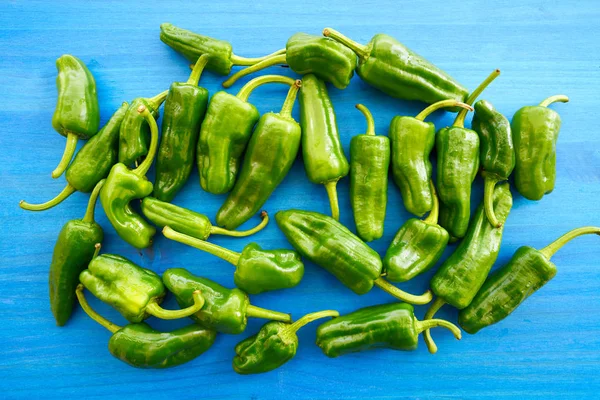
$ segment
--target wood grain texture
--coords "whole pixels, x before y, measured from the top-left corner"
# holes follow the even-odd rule
[[[341,0],[292,2],[266,0],[244,5],[231,2],[77,2],[0,1],[0,149],[0,216],[3,226],[0,235],[0,313],[3,327],[0,331],[0,398],[124,398],[274,399],[279,398],[536,398],[561,397],[598,398],[600,366],[600,244],[597,237],[579,238],[554,257],[559,270],[557,277],[503,322],[457,342],[444,330],[434,332],[441,352],[429,356],[423,342],[417,351],[410,353],[379,350],[328,360],[314,344],[315,323],[300,331],[300,349],[295,359],[276,371],[258,376],[238,376],[232,370],[233,347],[239,340],[257,331],[264,321],[252,320],[245,335],[220,335],[212,349],[188,365],[169,370],[136,370],[114,359],[107,351],[108,333],[78,310],[65,328],[56,327],[49,309],[47,277],[54,241],[65,221],[83,216],[87,195],[76,193],[58,208],[42,213],[24,212],[17,207],[20,199],[36,202],[51,198],[64,186],[64,178],[52,180],[49,175],[61,155],[65,139],[53,130],[50,123],[56,99],[54,60],[63,53],[75,54],[88,64],[97,81],[103,124],[122,101],[156,94],[189,74],[188,63],[158,39],[160,22],[168,22],[232,42],[236,53],[255,57],[281,48],[291,34],[300,31],[316,34],[329,25],[365,44],[377,32],[389,33],[440,66],[468,87],[473,88],[494,68],[500,68],[503,74],[483,95],[509,117],[519,108],[560,92],[569,95],[571,103],[554,105],[564,123],[558,145],[558,175],[555,192],[536,203],[515,195],[515,205],[508,219],[498,265],[506,262],[519,245],[543,246],[565,231],[584,224],[600,224],[600,136],[597,129],[600,82],[600,3],[593,0],[575,2],[513,1],[364,1],[357,5]],[[345,313],[363,306],[392,300],[378,289],[359,298],[320,268],[307,263],[305,280],[294,289],[251,297],[254,304],[293,313],[295,318],[312,311],[333,308]],[[233,266],[157,235],[153,249],[138,252],[118,238],[99,207],[96,217],[107,233],[103,250],[123,255],[159,273],[178,265],[232,287]],[[392,116],[416,114],[423,105],[391,99],[355,78],[347,90],[330,89],[347,155],[351,136],[365,132],[364,119],[353,105],[360,102],[372,109],[378,133],[386,133]],[[325,190],[308,182],[300,157],[289,175],[264,207],[271,212],[293,207],[329,212]],[[196,171],[174,202],[213,216],[225,198],[202,192]],[[396,187],[390,183],[385,235],[372,246],[383,255],[396,230],[408,217]],[[263,112],[279,109],[286,91],[276,85],[259,89],[250,99]],[[266,248],[289,247],[274,223],[251,239]],[[342,222],[354,229],[348,196],[348,178],[339,183]],[[214,237],[214,242],[238,251],[251,240]],[[416,294],[426,289],[431,273],[401,287]],[[200,83],[214,93],[224,78],[206,72]],[[95,301],[91,304],[119,324],[124,322],[115,311]],[[170,329],[188,322],[149,321],[159,329]],[[451,122],[451,114],[436,113],[432,120],[440,127]],[[478,177],[474,188],[473,205],[481,198],[482,182]],[[455,321],[457,312],[445,307],[439,315]],[[293,75],[288,69],[272,68],[267,72]],[[425,307],[418,307],[417,316],[422,317]]]

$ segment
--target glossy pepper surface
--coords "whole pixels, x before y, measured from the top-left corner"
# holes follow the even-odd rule
[[[318,327],[316,343],[327,357],[336,357],[349,353],[384,347],[396,350],[412,351],[417,348],[419,335],[423,330],[440,326],[450,330],[457,339],[461,340],[461,333],[458,327],[447,321],[438,319],[423,321],[418,321],[414,314],[414,306],[404,303],[392,303],[366,307],[323,323]]]
[[[387,282],[382,276],[382,263],[378,254],[343,225],[331,217],[319,213],[299,210],[279,211],[276,215],[276,222],[290,243],[301,255],[330,272],[347,287],[358,294],[364,294],[370,291],[374,284],[391,295],[401,300],[415,304],[427,304],[432,297],[429,291],[420,296],[408,294]]]
[[[227,229],[235,229],[246,221],[259,211],[276,188],[284,179],[296,158],[299,149],[301,137],[301,129],[299,124],[293,119],[291,114],[297,93],[302,83],[298,80],[294,82],[290,79],[290,88],[280,113],[266,113],[260,119],[249,142],[240,173],[233,189],[219,210],[216,217],[217,224]]]
[[[547,107],[554,102],[568,102],[568,97],[563,95],[556,95],[546,99],[537,106],[524,107],[517,111],[513,117],[511,125],[516,156],[515,175],[515,184],[519,193],[529,200],[539,200],[554,189],[556,176],[556,145],[561,125],[560,115]]]
[[[592,227],[588,226],[575,229],[565,234],[549,245],[540,250],[527,246],[520,247],[507,264],[497,270],[489,276],[469,306],[460,311],[458,321],[462,328],[469,333],[473,334],[486,327],[501,321],[517,309],[520,304],[552,279],[557,273],[556,265],[549,260],[565,244],[576,237],[587,234],[595,234],[600,235],[600,227]]]
[[[255,317],[287,322],[292,322],[289,314],[264,309],[250,304],[248,295],[240,289],[228,289],[208,279],[196,276],[184,269],[168,269],[163,275],[163,281],[168,290],[174,294],[180,307],[187,307],[193,303],[193,295],[194,291],[200,291],[205,301],[204,306],[190,317],[199,324],[222,333],[237,334],[241,333],[245,330],[248,317]]]

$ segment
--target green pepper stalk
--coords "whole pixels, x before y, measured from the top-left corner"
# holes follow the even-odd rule
[[[235,350],[236,355],[233,360],[233,369],[239,374],[254,374],[267,372],[278,368],[287,362],[295,356],[298,346],[298,339],[296,332],[302,327],[311,322],[321,318],[332,317],[334,318],[339,316],[339,312],[332,310],[327,310],[308,314],[291,324],[274,321],[265,324],[258,333],[242,341],[236,345]]]
[[[217,245],[180,233],[167,226],[163,229],[163,235],[169,239],[185,244],[216,256],[230,263],[236,267],[234,275],[234,282],[237,287],[250,294],[258,294],[268,291],[290,288],[299,284],[304,274],[304,266],[297,252],[285,249],[271,250],[265,250],[255,243],[251,243],[245,246],[241,253],[235,252]]]
[[[501,321],[515,311],[522,302],[551,280],[557,273],[556,265],[550,261],[551,257],[570,240],[582,235],[593,234],[600,235],[600,227],[580,227],[565,234],[549,245],[540,250],[527,246],[520,247],[509,262],[489,276],[469,306],[459,312],[459,323],[466,332],[473,334],[486,327]]]

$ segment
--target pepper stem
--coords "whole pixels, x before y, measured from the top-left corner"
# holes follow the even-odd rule
[[[415,319],[415,326],[417,333],[421,333],[422,331],[437,327],[443,327],[451,331],[457,340],[461,340],[462,334],[459,328],[455,325],[448,321],[440,319],[431,319],[420,321]]]
[[[222,83],[222,87],[228,88],[241,78],[248,75],[275,65],[282,64],[286,64],[287,60],[285,54],[279,54],[274,56],[267,58],[249,67],[242,69],[234,74]]]
[[[156,121],[148,109],[144,105],[140,105],[137,110],[146,120],[150,127],[151,135],[151,140],[147,156],[142,163],[133,170],[133,174],[134,173],[139,176],[143,176],[147,173],[151,166],[153,162],[158,145],[158,129]]]
[[[233,53],[230,58],[231,62],[235,65],[242,66],[251,66],[256,64],[264,60],[272,57],[278,55],[286,53],[286,49],[284,48],[276,51],[270,54],[260,57],[251,58],[238,56]]]
[[[437,225],[439,217],[439,201],[435,187],[432,180],[430,180],[430,185],[432,196],[432,201],[433,205],[431,210],[429,214],[423,221],[428,224],[433,225]]]
[[[59,204],[67,198],[77,190],[69,184],[67,184],[63,190],[54,198],[44,203],[38,204],[32,204],[28,203],[23,200],[19,201],[19,206],[25,210],[34,211],[41,211],[49,209]]]
[[[366,119],[367,125],[366,135],[370,135],[373,136],[375,135],[375,131],[374,120],[372,115],[369,109],[362,104],[356,104],[355,107],[364,115]]]
[[[204,306],[205,300],[200,291],[197,290],[192,293],[194,304],[190,306],[183,309],[177,310],[167,310],[161,307],[158,303],[154,302],[149,303],[146,308],[146,312],[156,317],[167,320],[178,319],[182,318],[187,317],[199,311]]]
[[[322,311],[311,313],[304,316],[299,319],[291,324],[287,329],[290,332],[295,332],[307,324],[318,319],[329,317],[339,317],[339,312],[335,310],[326,310]]]
[[[214,244],[189,236],[178,232],[167,226],[163,227],[163,235],[168,238],[177,242],[185,244],[216,256],[236,266],[240,257],[240,253],[234,252],[230,250]]]
[[[433,317],[442,306],[446,304],[445,301],[438,297],[430,306],[426,313],[422,322],[425,323],[425,321],[433,319]],[[431,336],[430,329],[426,327],[424,335],[424,339],[430,353],[435,354],[438,350],[437,346]]]
[[[496,228],[500,228],[503,224],[497,218],[495,214],[494,207],[494,189],[496,185],[501,179],[496,176],[492,174],[484,174],[484,210],[488,220],[491,225]]]
[[[335,180],[324,183],[324,185],[328,195],[331,210],[332,218],[339,222],[339,207],[338,200],[337,191],[336,187],[338,180]]]
[[[283,313],[262,308],[249,304],[248,305],[246,311],[247,317],[252,317],[272,320],[290,323],[292,322],[290,314]]]
[[[270,83],[281,83],[286,84],[291,86],[295,84],[295,80],[289,77],[278,75],[264,75],[253,79],[246,83],[240,90],[236,96],[243,101],[247,102],[250,94],[258,87]]]
[[[559,250],[567,243],[571,240],[579,236],[589,234],[595,234],[600,235],[600,227],[588,226],[574,229],[566,233],[550,244],[539,251],[549,260],[558,250]]]
[[[411,304],[418,305],[423,305],[429,303],[432,299],[432,294],[430,290],[421,295],[416,295],[410,294],[400,289],[393,285],[382,277],[378,277],[374,282],[375,286],[376,285],[389,294],[393,296],[398,299]]]
[[[76,134],[72,133],[68,133],[66,141],[65,149],[59,163],[55,169],[51,173],[52,178],[58,178],[66,171],[75,152],[77,143],[79,138]]]
[[[146,100],[148,104],[152,109],[154,111],[156,111],[165,100],[168,94],[169,90],[166,90],[153,97]]]
[[[187,84],[197,86],[204,69],[210,58],[209,54],[202,54],[196,62],[188,79]]]
[[[468,104],[452,99],[446,99],[448,100],[443,100],[432,104],[420,112],[415,118],[416,119],[422,121],[435,111],[442,108],[449,107],[460,107],[465,109],[469,111],[473,111],[473,108]]]
[[[210,234],[215,234],[234,237],[246,237],[254,234],[260,231],[266,227],[269,221],[269,217],[267,212],[263,210],[261,213],[261,217],[262,219],[260,223],[253,228],[245,231],[235,231],[229,230],[219,227],[211,226],[210,230]]]
[[[94,255],[93,253],[92,259],[96,258],[98,256],[101,249],[101,243],[96,243],[95,246]]]
[[[289,90],[287,94],[286,98],[279,114],[281,117],[291,118],[292,111],[296,100],[297,94],[302,85],[302,80],[296,80]]]
[[[565,95],[556,95],[548,98],[542,101],[539,105],[539,106],[546,107],[555,102],[561,102],[565,103],[569,101],[569,98]]]
[[[97,183],[92,192],[89,199],[85,214],[82,221],[90,223],[94,222],[95,207],[97,200],[99,194],[105,182],[104,178]]]
[[[76,295],[78,300],[81,307],[87,315],[99,324],[108,330],[112,333],[115,333],[122,328],[122,327],[115,324],[111,322],[104,317],[99,314],[94,310],[91,307],[88,303],[83,292],[84,288],[83,284],[79,284],[76,289]]]
[[[496,69],[470,94],[466,101],[467,105],[472,105],[479,95],[486,89],[489,84],[497,78],[500,74],[500,70]],[[464,109],[460,111],[455,120],[453,126],[460,127],[464,127],[464,123],[467,112],[468,111]]]
[[[363,45],[354,41],[343,35],[339,32],[331,28],[325,28],[322,33],[324,36],[329,37],[342,44],[349,48],[356,53],[359,58],[363,61],[369,56],[369,51],[368,46]]]

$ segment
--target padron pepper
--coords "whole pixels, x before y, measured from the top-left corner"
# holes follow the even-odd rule
[[[233,360],[233,369],[240,374],[255,374],[267,372],[278,368],[290,360],[295,356],[298,346],[298,338],[296,333],[300,328],[313,321],[321,318],[332,317],[334,318],[339,316],[338,312],[334,310],[326,310],[309,314],[290,324],[276,321],[272,321],[265,324],[258,333],[242,341],[236,345],[235,350],[236,355]]]
[[[290,288],[299,284],[304,274],[304,266],[298,254],[294,251],[285,249],[271,250],[265,250],[255,243],[251,243],[245,246],[241,254],[222,247],[178,232],[167,226],[163,230],[163,235],[169,239],[185,244],[216,256],[230,263],[236,267],[234,275],[234,283],[240,289],[250,294],[258,294],[268,291]]]
[[[351,139],[350,148],[350,199],[358,236],[367,242],[381,238],[384,231],[384,222],[386,213],[387,199],[388,173],[390,158],[390,142],[387,136],[375,135],[374,120],[369,110],[363,104],[357,104],[356,108],[363,113],[367,122],[366,134],[357,135]]]
[[[160,369],[174,367],[190,361],[199,356],[210,348],[216,339],[216,332],[194,324],[169,332],[160,332],[153,329],[146,323],[134,323],[121,327],[109,321],[90,307],[83,293],[84,285],[78,285],[76,293],[81,306],[88,316],[112,333],[108,346],[110,353],[116,358],[136,368],[151,368]]]
[[[184,269],[167,269],[163,275],[163,281],[168,290],[174,294],[178,303],[182,307],[187,307],[193,303],[193,293],[200,290],[205,301],[203,307],[190,317],[199,324],[222,333],[237,334],[241,333],[245,330],[248,317],[262,318],[286,322],[291,322],[291,316],[287,314],[258,307],[251,305],[247,294],[238,288],[228,289],[209,279],[196,276]]]
[[[331,82],[338,89],[345,89],[349,84],[357,64],[357,58],[352,50],[340,43],[330,38],[302,33],[296,33],[287,40],[285,53],[274,55],[260,62],[239,71],[226,80],[222,85],[227,88],[231,86],[242,77],[275,65],[287,64],[293,71],[301,75],[312,74],[327,82]]]
[[[397,350],[412,351],[417,349],[419,334],[425,330],[436,327],[443,327],[451,331],[457,340],[461,339],[460,329],[450,322],[439,319],[432,319],[420,321],[414,316],[414,306],[404,303],[390,303],[362,308],[349,314],[338,317],[324,323],[317,328],[317,334],[316,343],[326,356],[334,358],[345,354],[383,347]]]
[[[592,234],[600,235],[600,227],[587,226],[575,229],[565,234],[549,245],[540,250],[527,246],[520,247],[507,264],[497,270],[489,276],[469,306],[460,311],[458,321],[466,332],[473,334],[486,327],[501,321],[517,309],[520,304],[552,279],[557,273],[556,265],[550,261],[552,256],[569,241],[581,235]]]
[[[294,81],[288,77],[291,86],[281,110],[279,114],[271,112],[264,114],[260,119],[250,139],[239,176],[232,190],[219,210],[216,217],[217,224],[227,229],[235,229],[246,221],[259,211],[276,188],[284,179],[296,158],[299,149],[301,137],[301,127],[293,118],[291,114],[298,91],[302,84],[300,80]]]
[[[495,227],[490,224],[484,210],[483,201],[478,207],[465,237],[451,256],[445,260],[433,277],[430,283],[431,289],[437,297],[430,307],[425,315],[425,319],[431,319],[440,308],[446,303],[460,310],[469,305],[483,284],[498,256],[504,227]],[[493,204],[497,218],[504,225],[513,203],[508,183],[504,182],[496,186],[494,190]],[[434,353],[438,350],[428,329],[425,333],[425,341],[430,352]]]
[[[561,120],[559,114],[547,106],[555,102],[569,102],[568,96],[562,95],[555,95],[544,100],[537,106],[529,106],[519,109],[513,117],[511,124],[513,138],[516,155],[515,176],[515,185],[519,193],[529,200],[539,200],[554,189],[556,176],[556,145],[561,125]]]
[[[358,57],[357,73],[362,80],[374,87],[393,97],[409,100],[419,100],[430,104],[447,99],[452,99],[463,102],[468,95],[468,90],[443,71],[390,36],[383,34],[376,34],[367,45],[360,44],[346,37],[340,33],[330,28],[325,28],[322,34],[343,44],[353,50]]]
[[[52,118],[52,127],[60,134],[67,138],[65,150],[59,163],[51,174],[53,178],[57,178],[65,172],[75,152],[78,139],[88,139],[97,133],[99,126],[100,118],[95,79],[85,64],[75,56],[65,54],[57,59],[56,64],[58,75],[56,81],[58,92],[58,99],[55,111]]]
[[[334,109],[324,81],[312,74],[308,74],[303,77],[303,84],[300,93],[300,114],[302,130],[302,153],[306,174],[311,182],[324,185],[328,195],[333,218],[339,221],[339,209],[336,185],[339,180],[347,175],[349,171],[349,164],[342,147]]]
[[[315,212],[299,210],[279,211],[276,215],[276,222],[290,243],[301,255],[330,272],[346,286],[359,295],[367,293],[376,285],[389,294],[403,301],[414,304],[426,304],[431,301],[432,295],[430,291],[420,295],[413,295],[405,292],[389,283],[382,275],[382,261],[378,254],[343,225],[331,217]]]
[[[141,267],[120,255],[103,254],[93,258],[87,269],[83,270],[79,276],[80,282],[93,294],[102,301],[112,306],[124,316],[129,322],[136,323],[141,322],[152,315],[162,319],[177,319],[189,316],[200,310],[204,303],[201,292],[197,290],[190,294],[190,305],[180,310],[164,310],[160,305],[166,293],[165,288],[160,277],[152,271]]]

